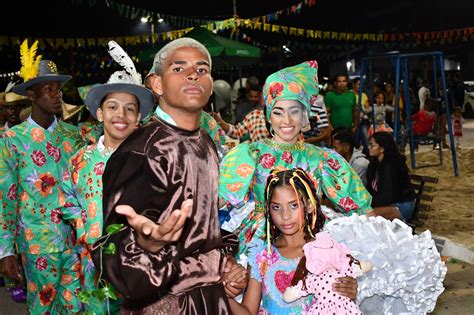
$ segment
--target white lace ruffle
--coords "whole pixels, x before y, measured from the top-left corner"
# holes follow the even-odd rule
[[[360,260],[369,260],[374,266],[372,270],[358,278],[358,289],[357,302],[364,314],[425,314],[432,311],[435,307],[438,296],[444,291],[443,282],[447,269],[428,230],[418,235],[412,235],[412,229],[400,220],[389,221],[381,217],[354,216],[338,218],[328,222],[325,228],[334,239],[348,246],[354,257]]]

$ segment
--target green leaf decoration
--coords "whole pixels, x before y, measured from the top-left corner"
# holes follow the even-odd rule
[[[103,289],[97,289],[93,291],[92,290],[92,295],[98,300],[102,302],[103,301],[107,298],[106,297],[103,291]]]
[[[108,226],[107,226],[106,230],[107,234],[112,235],[118,233],[124,226],[124,224],[112,224]]]
[[[116,247],[114,243],[109,243],[107,247],[104,249],[104,253],[107,254],[108,254],[112,255],[116,253]]]
[[[108,284],[102,288],[103,291],[106,298],[113,300],[117,300],[118,299],[114,291],[110,285],[111,284]]]
[[[89,304],[90,302],[91,295],[89,291],[80,291],[77,296],[80,301],[85,304]]]

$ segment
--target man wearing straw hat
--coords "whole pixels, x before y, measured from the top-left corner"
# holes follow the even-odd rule
[[[76,127],[58,120],[56,116],[62,114],[62,84],[69,80],[70,76],[58,74],[57,68],[54,62],[33,57],[36,43],[29,49],[25,40],[20,49],[22,53],[22,75],[25,82],[13,88],[14,92],[28,98],[32,104],[32,112],[26,121],[4,132],[0,141],[0,195],[3,195],[0,216],[0,264],[6,276],[20,281],[23,277],[19,270],[15,255],[15,242],[18,251],[21,255],[26,277],[28,309],[31,314],[52,314],[77,312],[81,309],[76,295],[79,290],[79,259],[74,247],[72,228],[63,221],[60,205],[64,196],[60,191],[58,185],[63,179],[67,166],[67,162],[82,141]],[[26,53],[32,58],[23,58]]]
[[[25,97],[17,94],[13,92],[2,93],[0,100],[0,107],[2,107],[5,113],[6,118],[6,122],[4,126],[0,128],[0,133],[5,131],[18,124],[21,122],[20,117],[20,113],[22,109],[31,104],[31,102]]]

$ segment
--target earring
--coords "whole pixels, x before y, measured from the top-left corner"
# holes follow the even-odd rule
[[[269,132],[272,137],[274,137],[274,131],[271,125],[270,128]]]

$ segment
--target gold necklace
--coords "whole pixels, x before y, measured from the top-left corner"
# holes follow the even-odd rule
[[[295,144],[291,144],[281,143],[276,141],[272,139],[265,139],[264,142],[267,145],[274,148],[285,151],[286,150],[303,150],[305,147],[305,143],[301,141],[296,142]]]

